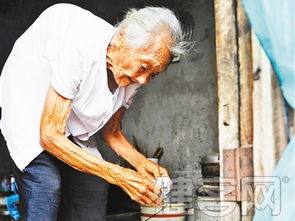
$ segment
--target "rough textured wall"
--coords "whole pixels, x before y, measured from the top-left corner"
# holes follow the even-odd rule
[[[130,109],[126,113],[123,122],[123,126],[124,132],[131,141],[134,134],[148,154],[152,155],[159,143],[165,148],[165,152],[161,160],[160,164],[167,168],[173,176],[178,176],[180,170],[189,176],[188,171],[196,171],[197,163],[200,156],[205,153],[218,152],[218,133],[217,91],[215,53],[214,20],[213,1],[207,1],[190,1],[192,2],[188,10],[194,17],[194,35],[192,40],[196,42],[195,49],[188,56],[181,58],[180,62],[171,64],[165,73],[160,74],[157,78],[139,90]]]

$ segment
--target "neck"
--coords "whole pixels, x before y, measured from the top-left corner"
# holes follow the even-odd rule
[[[109,89],[112,93],[118,86],[115,80],[113,72],[113,64],[112,60],[114,49],[114,48],[111,43],[110,43],[107,49],[107,53],[106,57],[107,67],[108,83]]]
[[[110,69],[107,69],[108,83],[109,90],[113,93],[114,93],[114,92],[118,87],[118,85],[115,80],[112,72]]]
[[[112,46],[110,43],[107,49],[106,57],[107,67],[108,69],[112,69],[112,62],[113,64],[112,60],[112,56],[113,52]]]

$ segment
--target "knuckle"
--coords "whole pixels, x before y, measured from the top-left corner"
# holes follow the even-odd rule
[[[139,188],[139,192],[142,194],[146,193],[147,192],[147,188],[148,187],[144,186],[140,189]]]
[[[167,174],[168,174],[168,170],[166,168],[162,168],[162,171]]]

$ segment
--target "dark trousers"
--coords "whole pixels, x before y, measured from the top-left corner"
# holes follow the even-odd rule
[[[33,160],[22,172],[13,164],[14,173],[19,190],[20,200],[21,220],[26,221],[106,221],[106,209],[108,189],[108,183],[104,180],[98,177],[78,171],[55,158],[44,150],[40,155]]]

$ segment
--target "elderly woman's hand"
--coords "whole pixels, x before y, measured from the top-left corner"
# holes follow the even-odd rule
[[[116,168],[118,169],[112,170],[112,175],[115,179],[116,180],[114,184],[118,186],[126,192],[131,198],[133,200],[143,205],[148,205],[156,207],[161,205],[163,203],[163,199],[159,197],[159,196],[161,192],[160,188],[152,181],[143,176],[137,172],[133,170],[121,167]]]
[[[147,159],[141,163],[136,169],[140,174],[152,181],[156,180],[158,176],[159,177],[169,177],[168,172],[165,168],[159,166],[159,165],[152,161],[148,159]]]

